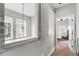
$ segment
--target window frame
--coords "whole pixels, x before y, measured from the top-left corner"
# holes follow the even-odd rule
[[[14,19],[13,19],[13,39],[10,39],[9,41],[13,41],[14,42],[14,41],[17,41],[18,42],[18,40],[20,40],[20,39],[22,40],[22,39],[26,39],[27,40],[27,39],[38,38],[38,32],[35,32],[35,35],[33,35],[34,32],[32,32],[33,28],[32,25],[33,23],[32,23],[32,20],[35,20],[33,21],[35,24],[34,24],[34,28],[36,29],[34,31],[36,31],[37,30],[38,31],[36,28],[39,28],[37,27],[38,25],[36,25],[37,19],[36,18],[37,16],[36,16],[36,11],[34,16],[28,16],[28,15],[25,15],[24,18],[26,18],[27,17],[27,19],[31,20],[30,24],[31,23],[30,32],[27,33],[27,31],[26,32],[27,33],[27,36],[25,37],[16,38],[16,35],[14,35],[16,33],[16,26],[15,26],[16,24],[15,24],[15,21],[16,21],[15,17],[19,19],[21,19],[22,18],[22,15],[24,15],[24,14],[22,14],[20,13],[21,15],[17,16],[17,14],[14,14],[14,13],[16,13],[16,11],[10,10],[10,14],[8,14],[9,11],[8,12],[6,12],[5,16],[7,15],[7,16],[10,16],[13,17]],[[28,24],[29,22],[26,22],[27,25],[26,25],[26,28],[28,31],[27,26],[30,25]],[[35,9],[37,11],[36,6],[35,6]],[[5,8],[6,9],[9,10],[8,8]],[[26,19],[22,19],[27,21]],[[12,12],[14,12],[13,15]],[[19,14],[18,12],[17,13]],[[29,34],[29,33],[31,33]],[[21,39],[21,38],[23,38]],[[25,10],[25,9],[24,9]],[[12,11],[12,12],[11,12]],[[12,14],[12,15],[11,15]],[[15,17],[14,16],[15,16]],[[17,17],[16,16],[17,16]],[[19,16],[20,16],[20,17]],[[24,40],[23,40],[24,41]],[[8,41],[7,42],[8,42]]]
[[[23,21],[23,23],[25,22],[26,24],[24,24],[24,27],[26,27],[24,32],[26,32],[26,34],[25,37],[17,37],[15,36],[15,39],[20,39],[20,38],[27,38],[27,21],[26,20],[20,19],[18,18],[18,20],[21,20],[21,21],[17,21],[17,19],[16,19],[15,24],[16,22],[20,22]],[[16,28],[15,28],[15,34],[16,34]],[[22,23],[21,23],[22,24]],[[16,27],[16,26],[15,26]]]
[[[29,24],[27,26],[27,23],[28,21],[25,19],[18,18],[14,19],[14,17],[10,16],[6,16],[5,14],[5,18],[6,17],[12,18],[13,21],[12,26],[13,24],[12,28],[13,26],[12,31],[12,36],[14,37],[11,38],[7,38],[7,40],[5,38],[5,41],[13,40],[24,38],[28,38],[33,36],[28,36],[27,33],[28,30],[26,29],[29,27],[27,27]],[[26,22],[26,24],[23,26],[26,27],[24,33],[25,31],[26,33],[27,34],[23,37],[18,37],[17,39],[16,34],[16,20],[19,19],[25,22]],[[30,20],[31,20],[31,18],[27,19]],[[32,28],[29,29],[32,31]],[[33,24],[31,24],[30,28],[32,25]],[[32,33],[33,32],[29,33],[32,34]],[[31,23],[32,23],[31,21],[30,24]],[[5,22],[5,21],[4,20],[4,22]],[[15,24],[15,25],[14,26],[14,24]],[[5,32],[5,31],[4,30],[4,32]],[[16,36],[14,36],[14,35],[15,35]]]

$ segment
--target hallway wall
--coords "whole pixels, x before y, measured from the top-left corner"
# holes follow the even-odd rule
[[[76,6],[76,46],[78,52],[79,50],[79,3],[77,3]]]
[[[41,39],[42,53],[44,55],[48,55],[52,50],[53,48],[54,50],[54,42],[55,44],[54,39],[54,12],[50,6],[48,5],[50,4],[43,3],[45,4],[41,4]]]

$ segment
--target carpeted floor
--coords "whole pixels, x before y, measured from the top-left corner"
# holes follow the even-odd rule
[[[52,56],[73,56],[74,55],[70,50],[68,46],[68,40],[62,40],[60,41],[59,41],[58,45],[55,50],[52,54]]]

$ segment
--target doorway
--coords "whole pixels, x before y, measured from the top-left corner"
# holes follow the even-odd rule
[[[67,16],[63,17],[60,17],[56,18],[56,48],[53,54],[51,55],[56,56],[72,56],[76,54],[74,54],[75,48],[75,21],[74,16],[70,16],[66,17]]]

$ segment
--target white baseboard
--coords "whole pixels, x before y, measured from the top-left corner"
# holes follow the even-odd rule
[[[55,48],[53,48],[48,55],[48,56],[52,56],[51,55],[55,50]]]

